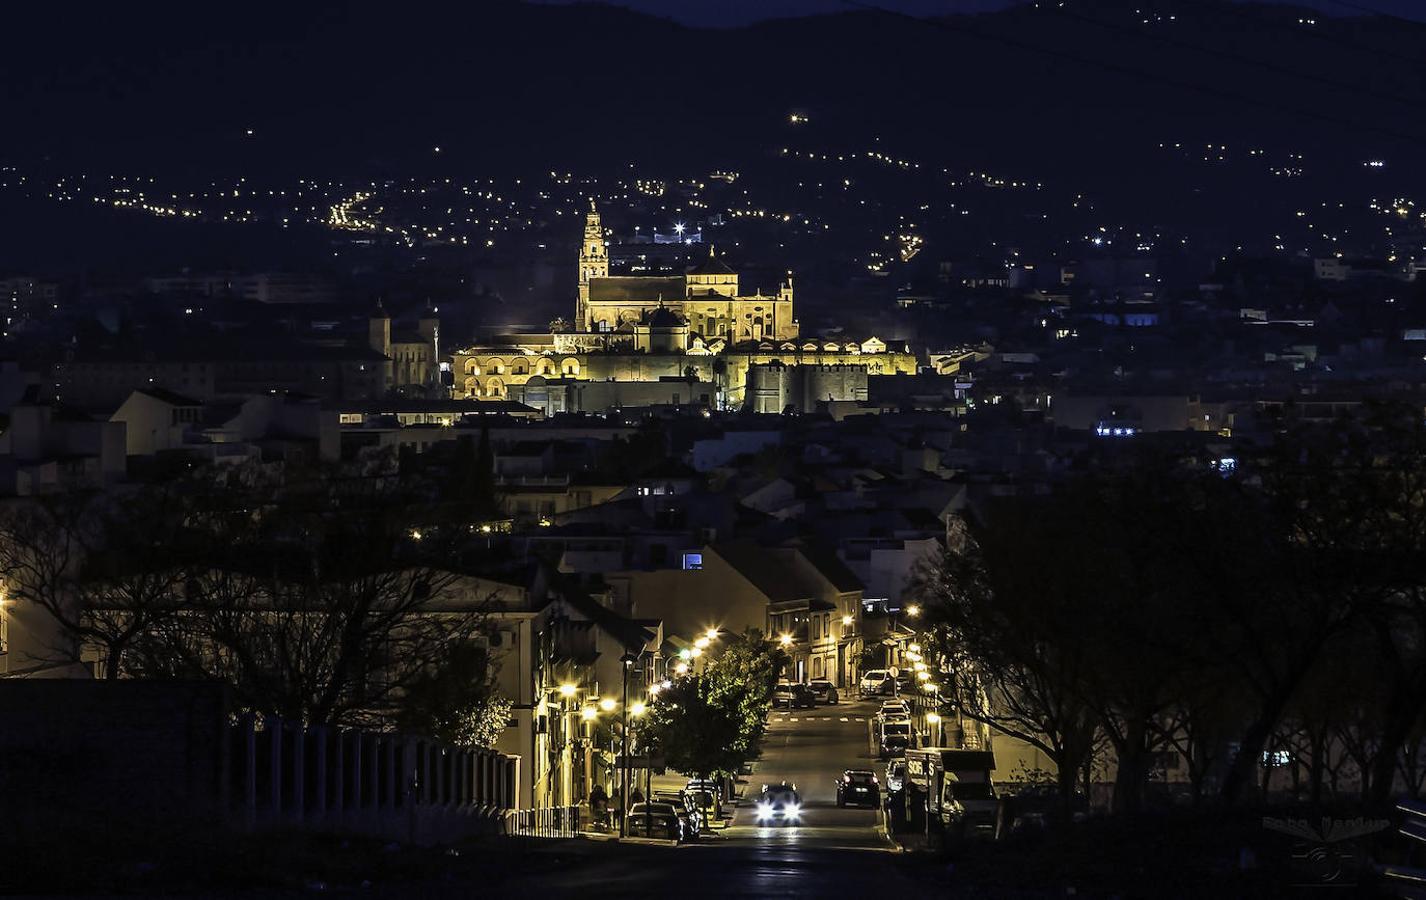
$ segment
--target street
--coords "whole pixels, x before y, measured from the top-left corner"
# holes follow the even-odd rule
[[[882,777],[883,765],[870,754],[867,724],[880,702],[868,700],[794,711],[778,710],[771,715],[762,756],[743,786],[744,795],[729,826],[707,841],[675,848],[594,842],[578,850],[582,865],[532,876],[521,885],[531,891],[577,892],[582,896],[624,896],[669,893],[684,896],[846,896],[860,893],[915,892],[920,887],[881,830],[879,810],[836,807],[835,780],[845,768],[870,768]],[[805,824],[793,827],[759,827],[753,820],[753,803],[763,783],[794,782],[803,799]]]
[[[761,756],[744,786],[744,801],[738,808],[731,827],[721,834],[730,846],[774,846],[822,849],[890,850],[891,846],[881,829],[878,809],[836,807],[835,779],[847,768],[871,768],[881,780],[885,766],[869,753],[868,720],[875,714],[880,702],[868,700],[806,709],[773,711]],[[803,823],[795,827],[772,827],[756,825],[752,806],[763,784],[773,784],[782,781],[794,784],[803,801]]]

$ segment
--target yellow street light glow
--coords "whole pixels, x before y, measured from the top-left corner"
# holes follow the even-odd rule
[[[921,607],[915,603],[907,607],[907,614],[913,617],[921,615]]]
[[[922,649],[920,644],[916,643],[912,643],[908,645],[908,650],[915,653],[919,653]]]
[[[918,653],[913,651],[907,653],[907,657],[914,662],[922,659],[922,655]]]
[[[843,615],[841,618],[841,622],[843,626],[851,626],[854,620],[852,615]]]
[[[675,673],[679,675],[687,674],[689,670],[688,664],[684,662],[679,662],[675,667]]]
[[[941,717],[936,712],[929,712],[926,717],[928,724],[937,724],[941,721]]]
[[[926,663],[917,661],[919,662],[915,662],[913,668],[918,672],[925,671],[927,668]]]
[[[719,630],[716,628],[709,628],[705,633],[704,637],[709,641],[717,640],[719,636]]]
[[[587,721],[592,720],[597,716],[597,712],[595,708],[591,707],[584,707],[581,711],[581,715],[582,719]]]
[[[789,634],[782,634],[779,639],[782,646],[790,646],[793,642],[793,637]]]
[[[927,680],[931,677],[930,673],[924,670],[916,671],[916,677],[921,680]]]
[[[600,709],[606,712],[613,711],[617,705],[616,701],[611,698],[602,698],[599,702]]]
[[[656,696],[662,689],[662,685],[658,683],[649,685],[648,692],[651,696]]]
[[[709,645],[711,643],[709,638],[705,637],[699,637],[694,643],[694,647],[699,650],[706,649]]]
[[[630,714],[634,716],[639,716],[644,714],[646,710],[646,705],[641,702],[636,702],[630,705]]]
[[[560,685],[558,689],[561,696],[568,698],[573,697],[577,690],[576,685],[569,683],[565,683]]]
[[[702,656],[704,651],[701,647],[695,646],[691,652],[691,656],[695,659]]]

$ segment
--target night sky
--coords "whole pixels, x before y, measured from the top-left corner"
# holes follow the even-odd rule
[[[839,0],[606,0],[612,4],[674,19],[689,25],[723,27],[737,26],[764,19],[845,11],[853,7]],[[1364,2],[1341,0],[1299,0],[1294,5],[1313,8],[1330,15],[1364,15],[1373,12],[1426,20],[1426,5],[1420,0],[1371,0]],[[1024,0],[866,0],[870,4],[915,15],[937,15],[981,12],[1016,5]],[[536,0],[547,3],[568,3],[577,0]]]

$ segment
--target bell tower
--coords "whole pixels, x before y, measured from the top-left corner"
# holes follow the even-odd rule
[[[609,277],[608,254],[598,213],[592,198],[586,217],[583,242],[579,257],[578,295],[575,322],[576,330],[588,331],[591,325],[588,307],[591,279]]]

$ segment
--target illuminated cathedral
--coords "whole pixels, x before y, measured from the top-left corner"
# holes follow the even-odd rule
[[[707,402],[715,408],[741,408],[750,367],[773,364],[783,366],[864,367],[868,375],[916,372],[916,358],[904,347],[890,348],[876,337],[854,340],[801,337],[794,313],[792,276],[788,275],[775,294],[741,294],[739,275],[710,249],[709,256],[678,276],[610,276],[608,247],[598,211],[590,204],[578,260],[577,295],[572,323],[557,330],[503,335],[490,344],[459,349],[452,354],[453,396],[468,399],[514,399],[556,412],[576,410],[577,404],[547,399],[580,394],[579,384],[624,385],[631,397],[658,398],[660,385],[688,384],[661,402]],[[649,387],[639,394],[636,384]]]

